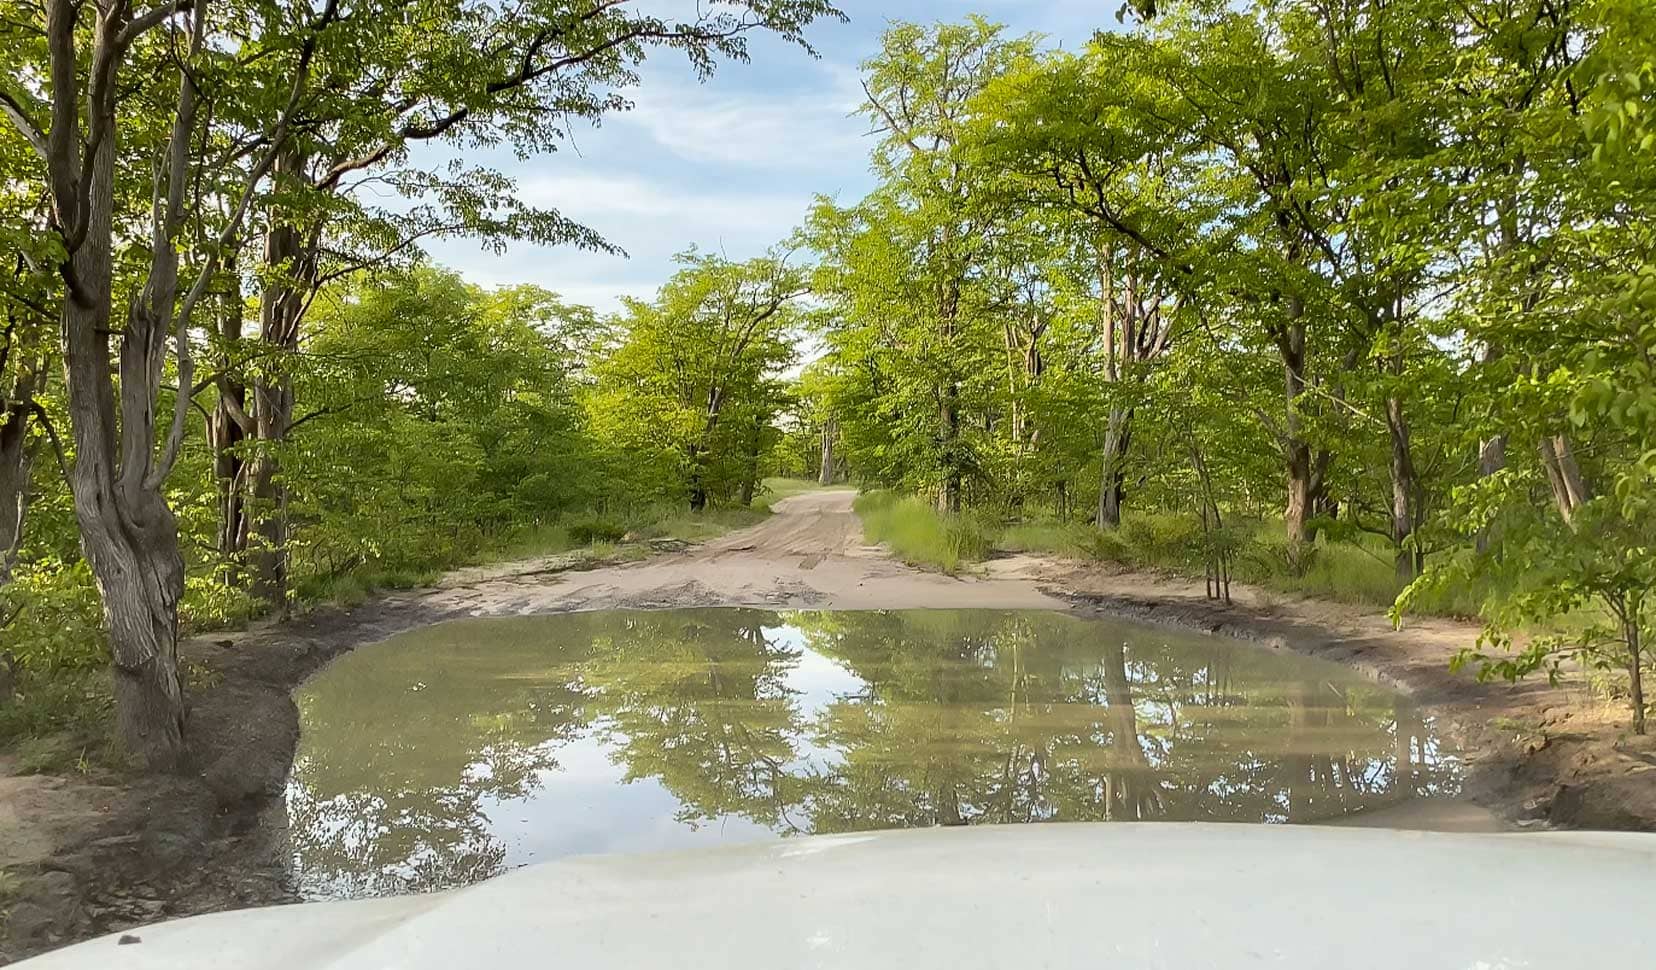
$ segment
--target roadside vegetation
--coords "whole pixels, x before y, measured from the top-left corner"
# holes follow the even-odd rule
[[[980,512],[941,513],[930,500],[879,490],[858,497],[856,503],[868,541],[887,544],[897,556],[914,565],[956,574],[999,553],[1032,553],[1159,572],[1184,578],[1203,578],[1211,537],[1204,534],[1198,519],[1169,512],[1126,512],[1119,528],[1103,531],[1086,522],[1040,519],[1004,521]],[[1320,537],[1308,565],[1296,565],[1289,556],[1280,521],[1248,520],[1233,525],[1230,579],[1274,592],[1312,597],[1380,609],[1390,608],[1404,587],[1396,576],[1388,544],[1380,537],[1342,541]],[[1475,591],[1445,592],[1416,605],[1420,612],[1466,618],[1476,617],[1480,601]]]
[[[1040,549],[1206,576],[1216,597],[1231,579],[1358,602],[1481,616],[1486,635],[1461,658],[1489,677],[1549,673],[1566,660],[1613,672],[1641,733],[1656,583],[1656,10],[1643,0],[1448,4],[1435,0],[1144,3],[1079,47],[1011,35],[986,21],[892,25],[862,70],[876,187],[865,199],[819,199],[790,239],[734,258],[689,247],[656,294],[604,315],[533,285],[481,288],[425,260],[421,241],[455,235],[615,252],[613,244],[554,210],[530,205],[509,176],[466,162],[468,147],[506,143],[546,159],[579,124],[625,110],[646,58],[688,57],[687,77],[745,60],[758,35],[807,47],[812,25],[841,17],[827,0],[730,0],[672,21],[625,4],[452,5],[410,22],[403,7],[366,0],[275,8],[218,0],[144,6],[45,0],[0,20],[0,44],[17,56],[0,93],[0,741],[77,731],[158,771],[179,766],[193,676],[179,660],[179,637],[427,581],[442,570],[481,560],[707,536],[750,521],[795,485],[765,488],[766,475],[858,484],[870,536],[909,559],[956,571],[996,549]],[[1515,630],[1567,630],[1514,643]]]

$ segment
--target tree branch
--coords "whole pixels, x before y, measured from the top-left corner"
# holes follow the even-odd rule
[[[43,161],[48,158],[47,140],[44,133],[29,115],[26,108],[8,92],[0,89],[0,107],[30,146]]]
[[[115,38],[115,50],[123,51],[141,35],[177,13],[188,11],[193,8],[195,0],[168,0],[170,1],[134,17],[119,31]]]
[[[73,478],[71,466],[62,442],[44,406],[38,401],[30,401],[31,409],[45,432],[52,446],[56,461],[67,488],[73,493]]]

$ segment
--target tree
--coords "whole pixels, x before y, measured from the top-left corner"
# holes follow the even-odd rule
[[[1099,445],[1100,477],[1096,521],[1101,528],[1120,526],[1134,414],[1144,404],[1142,387],[1172,339],[1181,289],[1188,293],[1194,274],[1188,262],[1202,226],[1218,218],[1218,208],[1203,195],[1201,150],[1168,121],[1169,107],[1145,77],[1146,46],[1138,42],[1114,43],[1099,39],[1080,56],[1057,52],[1025,62],[987,87],[979,97],[981,107],[969,137],[975,162],[1010,175],[1003,204],[1067,212],[1082,220],[1081,246],[1088,251],[1082,284],[1096,302],[1097,334],[1087,354],[1096,361],[1093,377],[1106,386]]]
[[[865,112],[883,137],[872,158],[884,185],[858,206],[841,211],[824,199],[810,218],[810,243],[828,259],[817,287],[837,301],[838,319],[858,333],[829,337],[855,374],[871,350],[894,339],[901,349],[885,361],[894,369],[894,380],[874,392],[883,400],[871,403],[884,418],[924,427],[927,443],[905,442],[887,456],[910,466],[909,476],[930,476],[940,510],[959,512],[965,483],[976,471],[978,459],[965,422],[976,389],[969,385],[984,374],[986,292],[974,286],[974,277],[986,256],[988,224],[968,206],[976,175],[959,152],[959,141],[969,120],[971,98],[1032,46],[1029,40],[1004,40],[998,27],[976,17],[964,24],[924,28],[911,24],[894,24],[883,37],[881,52],[865,64]],[[851,366],[852,354],[864,359]]]
[[[227,214],[214,220],[189,193],[199,97],[209,63],[224,56],[206,41],[209,17],[219,8],[208,3],[168,3],[137,11],[123,0],[103,0],[92,8],[95,23],[82,23],[83,7],[69,0],[52,0],[31,12],[32,21],[9,28],[27,39],[21,46],[42,83],[39,95],[8,85],[3,101],[9,121],[40,158],[34,181],[49,198],[55,263],[62,282],[60,302],[66,393],[74,442],[73,490],[82,541],[103,601],[114,664],[120,733],[128,747],[154,768],[176,767],[183,754],[184,699],[177,663],[177,606],[185,583],[176,525],[162,488],[183,447],[189,393],[176,393],[163,443],[156,445],[167,342],[173,338],[180,387],[194,379],[189,330],[193,312],[215,274],[222,249],[236,236],[255,190],[290,132],[294,98],[270,104],[265,139]],[[117,275],[115,234],[136,224],[117,183],[131,157],[116,157],[123,133],[153,162],[148,253]],[[198,219],[215,228],[192,274],[181,277],[181,232]],[[120,83],[123,71],[158,70],[177,91],[170,99],[140,85],[135,92]],[[315,46],[308,38],[285,52],[298,88],[302,87]],[[339,15],[336,4],[315,15],[324,22]],[[119,288],[125,321],[112,318]],[[111,372],[111,337],[117,336],[117,365]]]
[[[315,87],[315,129],[295,139],[277,169],[265,215],[265,249],[259,275],[259,365],[251,368],[252,407],[242,415],[243,430],[255,442],[247,482],[258,540],[252,559],[254,591],[270,603],[283,604],[286,596],[286,519],[278,459],[295,407],[286,362],[299,343],[304,314],[319,285],[399,256],[425,238],[458,232],[478,236],[496,245],[514,239],[619,252],[594,233],[553,211],[520,204],[513,180],[486,168],[458,169],[412,159],[412,149],[426,142],[462,148],[509,140],[521,154],[556,151],[577,121],[595,121],[630,106],[623,93],[638,82],[637,67],[654,48],[682,50],[698,78],[707,78],[721,58],[746,61],[748,35],[768,31],[811,51],[802,33],[817,18],[843,16],[825,0],[747,0],[697,8],[694,19],[679,21],[625,4],[541,0],[504,9],[476,3],[459,8],[449,29],[435,32],[402,0],[389,0],[381,15],[334,27],[329,36],[327,82]],[[411,207],[368,205],[356,188],[374,182],[422,203]]]
[[[1461,534],[1487,538],[1469,554],[1431,569],[1398,599],[1399,613],[1412,609],[1421,597],[1449,585],[1478,582],[1490,587],[1484,636],[1457,661],[1478,664],[1481,676],[1515,678],[1543,669],[1556,676],[1563,659],[1626,672],[1634,733],[1647,731],[1643,679],[1648,644],[1656,623],[1650,592],[1656,588],[1656,487],[1656,394],[1651,356],[1656,344],[1656,239],[1642,213],[1656,197],[1656,140],[1648,120],[1656,59],[1651,13],[1639,4],[1600,4],[1578,35],[1587,46],[1570,79],[1587,96],[1580,124],[1555,133],[1561,144],[1536,164],[1566,167],[1570,175],[1548,171],[1526,187],[1546,197],[1525,202],[1550,212],[1545,260],[1530,263],[1540,281],[1524,287],[1502,316],[1480,321],[1480,334],[1502,352],[1485,365],[1500,368],[1502,382],[1493,395],[1505,441],[1532,443],[1534,460],[1507,461],[1455,492],[1447,524]],[[1567,614],[1583,614],[1568,633],[1543,631],[1515,651],[1515,631]],[[1518,256],[1511,248],[1496,254],[1510,260]]]
[[[184,697],[177,664],[178,608],[186,580],[177,523],[164,486],[180,458],[195,392],[193,319],[211,290],[221,286],[255,209],[263,210],[267,240],[264,323],[279,351],[291,350],[301,297],[291,282],[319,283],[321,250],[295,244],[302,228],[320,240],[322,220],[292,224],[293,185],[320,141],[356,153],[330,166],[316,188],[329,190],[344,176],[397,158],[419,137],[530,138],[550,112],[585,117],[623,105],[615,91],[652,43],[678,47],[705,73],[716,56],[745,57],[745,33],[765,29],[797,42],[809,22],[838,13],[823,0],[742,0],[681,26],[607,2],[592,6],[550,2],[504,12],[482,4],[444,8],[435,24],[415,8],[363,6],[342,0],[296,10],[204,0],[172,0],[137,9],[126,0],[50,0],[0,24],[0,38],[18,58],[0,86],[0,105],[11,129],[35,156],[20,195],[45,199],[56,288],[73,450],[73,492],[81,536],[104,606],[115,670],[119,730],[128,747],[155,768],[177,767],[183,756]],[[407,175],[391,179],[413,194],[428,191],[475,223],[494,221],[510,192],[499,183]],[[282,378],[222,382],[221,410],[238,423],[236,382],[252,387],[255,439],[259,415],[267,416],[268,438],[287,433],[291,404]],[[440,47],[443,58],[407,57],[422,44]],[[238,338],[231,298],[226,303],[229,344]],[[254,468],[247,478],[275,482],[275,472]],[[412,70],[380,74],[373,67],[391,64]],[[564,222],[559,241],[579,241]],[[566,72],[595,64],[596,76]],[[146,238],[142,253],[124,242]]]
[[[673,468],[673,485],[686,496],[691,511],[704,510],[715,497],[729,499],[737,490],[751,499],[766,429],[782,405],[779,373],[794,359],[793,343],[803,322],[798,300],[806,291],[806,272],[780,253],[739,262],[691,251],[678,257],[682,268],[665,284],[652,304],[631,298],[615,324],[614,344],[597,369],[598,381],[588,407],[601,434]]]

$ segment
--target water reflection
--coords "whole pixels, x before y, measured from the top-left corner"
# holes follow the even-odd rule
[[[648,850],[797,833],[984,822],[1129,819],[1313,822],[1407,798],[1452,794],[1455,778],[1428,726],[1402,699],[1335,666],[1199,637],[1044,613],[965,611],[837,613],[685,610],[593,613],[443,624],[353,652],[310,681],[298,696],[304,733],[287,795],[298,878],[307,897],[377,895],[466,884],[510,866],[571,853]]]

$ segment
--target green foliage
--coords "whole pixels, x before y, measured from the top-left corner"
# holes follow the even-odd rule
[[[571,520],[565,527],[569,540],[576,545],[587,545],[597,542],[616,542],[628,533],[626,528],[621,522],[596,516],[584,516]]]
[[[905,497],[889,492],[875,491],[859,495],[853,505],[862,522],[866,539],[871,543],[884,543],[896,555],[909,563],[933,567],[952,574],[969,564],[985,558],[993,548],[994,527],[978,514],[939,512],[934,505],[914,497]]]
[[[0,705],[0,748],[16,750],[18,774],[63,771],[88,760],[98,763],[110,762],[115,754],[112,735],[113,702],[108,674],[104,670],[81,669],[61,669],[50,672],[26,669],[19,679],[16,695]]]
[[[593,505],[605,486],[579,470],[582,457],[595,453],[577,405],[565,325],[580,316],[533,287],[489,294],[436,270],[421,270],[331,295],[312,315],[315,337],[296,387],[312,410],[299,418],[283,456],[295,529],[289,544],[300,589],[360,570],[383,576],[375,585],[394,585],[399,578],[468,561],[492,534],[511,530],[519,523]]]
[[[563,144],[569,118],[595,122],[619,110],[652,50],[680,51],[698,76],[746,55],[755,30],[803,45],[807,25],[840,14],[824,0],[735,0],[676,21],[624,3],[590,9],[561,0],[408,11],[352,2],[282,14],[231,2],[162,11],[111,55],[116,87],[102,143],[114,150],[109,229],[79,239],[43,144],[55,104],[85,104],[91,70],[48,71],[54,48],[97,56],[92,21],[74,21],[75,46],[52,48],[39,6],[0,20],[0,41],[17,54],[0,131],[0,521],[0,630],[26,684],[83,676],[102,665],[104,618],[59,462],[126,434],[111,462],[143,472],[175,408],[189,447],[151,482],[175,518],[185,577],[176,607],[186,633],[241,623],[256,610],[249,581],[279,543],[298,599],[358,599],[488,555],[547,552],[654,537],[703,537],[762,516],[773,502],[823,474],[879,489],[857,499],[870,535],[912,561],[954,571],[1000,548],[1080,555],[1190,575],[1227,563],[1242,582],[1408,611],[1477,613],[1488,628],[1460,662],[1509,679],[1574,663],[1625,677],[1639,728],[1656,586],[1656,9],[1643,0],[1549,4],[1276,0],[1135,4],[1141,20],[1067,50],[988,23],[892,24],[863,70],[876,188],[860,201],[819,200],[788,248],[744,261],[688,250],[656,295],[608,319],[531,285],[487,291],[422,263],[418,240],[453,233],[613,250],[593,231],[526,202],[505,173],[436,157],[497,143],[540,154]],[[129,318],[93,322],[71,360],[111,359],[61,387],[71,250],[109,244],[113,271],[93,295]],[[121,408],[68,407],[115,391]],[[789,380],[808,333],[815,358]],[[158,185],[189,186],[158,204]]]
[[[628,300],[625,313],[611,323],[611,335],[594,370],[596,381],[585,397],[585,409],[595,433],[618,458],[612,466],[628,485],[628,494],[656,499],[684,497],[695,511],[712,504],[746,504],[760,483],[762,459],[778,438],[772,422],[785,403],[779,373],[792,362],[801,313],[796,301],[804,292],[804,273],[779,254],[739,263],[691,251],[678,258],[683,267],[662,287],[655,302]]]

